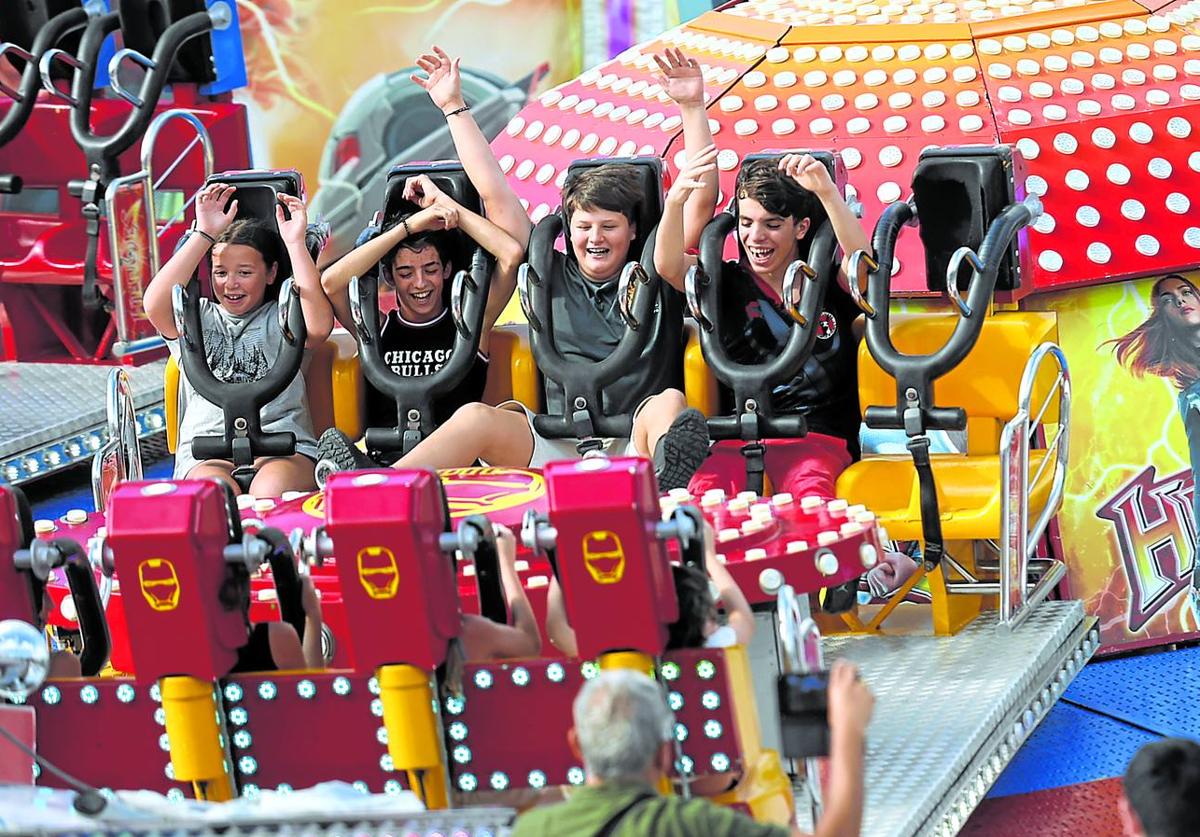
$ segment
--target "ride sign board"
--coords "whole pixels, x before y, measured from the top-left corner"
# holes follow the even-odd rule
[[[114,315],[119,340],[124,343],[155,336],[157,332],[147,316],[142,300],[144,291],[159,269],[157,229],[153,192],[148,174],[144,171],[115,179],[108,186],[105,197],[113,272]]]

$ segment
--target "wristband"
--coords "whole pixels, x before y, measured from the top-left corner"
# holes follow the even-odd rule
[[[190,233],[194,233],[199,235],[208,240],[210,246],[214,246],[218,242],[215,238],[206,232],[198,228],[194,221],[188,232]]]
[[[470,110],[471,109],[469,104],[464,104],[464,105],[448,113],[444,114],[447,119],[451,117],[462,113]]]
[[[413,237],[408,223],[407,218],[402,218],[401,222],[405,231],[405,238]]]

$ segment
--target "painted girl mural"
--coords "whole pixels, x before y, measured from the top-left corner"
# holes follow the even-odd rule
[[[1149,317],[1131,332],[1108,342],[1114,345],[1118,361],[1138,377],[1148,374],[1170,379],[1179,391],[1177,404],[1188,442],[1193,481],[1193,520],[1200,529],[1200,291],[1189,279],[1177,274],[1170,274],[1156,281],[1151,288],[1152,311]],[[1194,547],[1192,581],[1190,599],[1195,618],[1200,622],[1200,560],[1196,560],[1200,547]]]

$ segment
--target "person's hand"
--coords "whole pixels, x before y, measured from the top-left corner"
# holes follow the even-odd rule
[[[300,198],[284,194],[278,194],[276,206],[276,220],[280,235],[286,245],[296,245],[303,246],[305,242],[305,236],[308,224],[306,206]],[[290,214],[290,218],[285,219],[285,207]]]
[[[401,196],[406,200],[411,202],[424,209],[437,202],[445,203],[447,198],[444,192],[426,175],[422,174],[407,179]]]
[[[687,56],[677,48],[666,48],[662,53],[653,55],[659,70],[658,78],[668,96],[678,105],[703,105],[705,92],[702,72],[698,61]]]
[[[414,233],[455,229],[458,225],[458,208],[438,203],[435,203],[408,218],[409,230]]]
[[[492,523],[496,544],[497,554],[501,564],[515,567],[516,553],[516,541],[513,532],[505,526],[497,523]]]
[[[304,612],[309,615],[320,615],[320,595],[317,590],[310,574],[304,573],[299,576],[301,591],[301,600]]]
[[[234,198],[227,211],[225,207],[237,190],[231,184],[213,183],[203,188],[197,196],[196,205],[196,229],[214,238],[225,231],[236,217],[238,202]]]
[[[897,590],[911,577],[918,567],[917,562],[906,554],[885,549],[879,563],[867,573],[868,587],[872,595],[878,597],[883,597]]]
[[[835,186],[825,165],[810,155],[787,154],[780,159],[779,169],[794,180],[801,186],[819,197],[829,195],[835,191]]]
[[[444,112],[465,106],[465,102],[462,96],[459,66],[461,59],[451,59],[441,48],[435,45],[432,52],[420,55],[416,61],[416,65],[427,74],[426,78],[414,73],[410,76],[411,80],[426,90],[434,104]]]
[[[863,736],[872,714],[875,699],[869,688],[861,681],[857,667],[851,663],[839,659],[834,665],[830,673],[828,691],[828,720],[831,732],[834,736],[848,733]]]
[[[705,175],[715,171],[718,151],[714,143],[703,148],[694,158],[688,160],[676,176],[666,197],[666,202],[678,205],[684,204],[694,191],[703,188],[707,185],[704,179]]]

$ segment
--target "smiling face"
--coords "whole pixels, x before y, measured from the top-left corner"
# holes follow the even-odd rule
[[[570,240],[573,252],[585,276],[592,281],[605,281],[614,277],[626,263],[632,241],[636,235],[636,228],[622,212],[591,208],[578,208],[570,216]]]
[[[450,271],[450,264],[444,264],[434,245],[427,245],[417,250],[401,247],[396,252],[392,261],[391,268],[397,303],[402,317],[409,322],[418,323],[428,322],[441,314],[444,309],[443,288]]]
[[[1157,287],[1155,303],[1163,309],[1167,317],[1179,325],[1192,329],[1200,328],[1200,294],[1192,284],[1178,277],[1168,277],[1160,282]]]
[[[267,287],[276,280],[277,265],[268,266],[261,252],[255,248],[244,244],[221,243],[212,248],[212,272],[213,288],[218,302],[228,313],[240,316],[254,311],[263,303]]]
[[[750,269],[763,280],[781,281],[786,267],[798,257],[798,241],[804,237],[811,225],[807,217],[797,224],[794,219],[770,212],[758,201],[752,198],[744,197],[738,200],[738,237]]]

